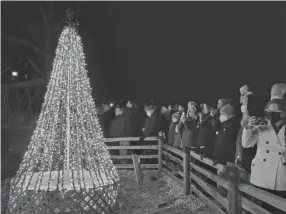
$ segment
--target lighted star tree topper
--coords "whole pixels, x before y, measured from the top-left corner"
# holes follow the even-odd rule
[[[15,213],[40,214],[49,213],[110,213],[114,208],[116,200],[119,177],[109,155],[98,119],[94,101],[91,95],[91,89],[87,73],[84,54],[81,39],[77,31],[77,22],[73,13],[68,11],[68,24],[63,30],[60,36],[53,64],[53,68],[41,112],[30,143],[17,172],[11,183],[8,213]]]

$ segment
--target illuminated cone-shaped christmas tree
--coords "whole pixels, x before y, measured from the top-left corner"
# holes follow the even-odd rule
[[[96,112],[95,104],[91,95],[91,90],[87,73],[81,39],[77,31],[75,22],[69,19],[68,25],[63,30],[60,36],[53,65],[53,69],[40,115],[28,149],[25,154],[18,170],[11,183],[8,213],[15,213],[40,214],[47,213],[109,213],[113,210],[115,203],[119,178],[106,147]]]

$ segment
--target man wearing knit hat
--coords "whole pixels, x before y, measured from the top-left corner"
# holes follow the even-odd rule
[[[221,123],[221,126],[218,133],[216,137],[216,140],[214,146],[214,152],[213,154],[214,164],[219,163],[225,165],[229,162],[233,162],[235,158],[236,144],[236,140],[239,129],[239,120],[237,120],[234,107],[230,104],[228,104],[223,107],[222,107],[220,111],[220,115],[219,119]],[[226,177],[228,173],[227,171],[218,171],[218,175],[224,178],[226,178]],[[226,195],[226,194],[225,190],[218,185],[218,189],[219,191],[222,195]]]
[[[145,121],[144,126],[142,130],[143,132],[140,140],[141,144],[145,138],[151,136],[158,136],[158,135],[160,128],[160,112],[156,111],[157,109],[157,107],[156,106],[151,104],[152,105],[146,105],[144,109],[146,113],[147,117]]]
[[[286,99],[286,84],[284,83],[277,83],[273,85],[271,89],[271,100],[276,99]]]
[[[231,99],[227,98],[222,98],[218,100],[217,105],[217,109],[219,110],[225,106],[226,105],[230,103],[231,103]]]

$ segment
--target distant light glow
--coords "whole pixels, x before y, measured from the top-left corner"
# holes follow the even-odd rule
[[[17,71],[13,71],[12,74],[12,76],[17,77],[18,76],[18,72]]]

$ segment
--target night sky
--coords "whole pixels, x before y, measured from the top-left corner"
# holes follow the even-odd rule
[[[184,102],[190,100],[215,102],[218,97],[229,96],[238,99],[238,88],[244,84],[249,84],[262,100],[268,99],[271,84],[286,81],[286,8],[285,2],[144,2],[54,2],[54,8],[55,18],[60,17],[64,14],[64,9],[68,7],[75,8],[80,14],[80,28],[88,65],[89,74],[94,91],[94,95],[100,99],[134,99],[145,103],[150,98],[159,103]],[[20,37],[26,25],[32,20],[42,19],[38,10],[40,2],[2,2],[2,28],[11,35]]]

